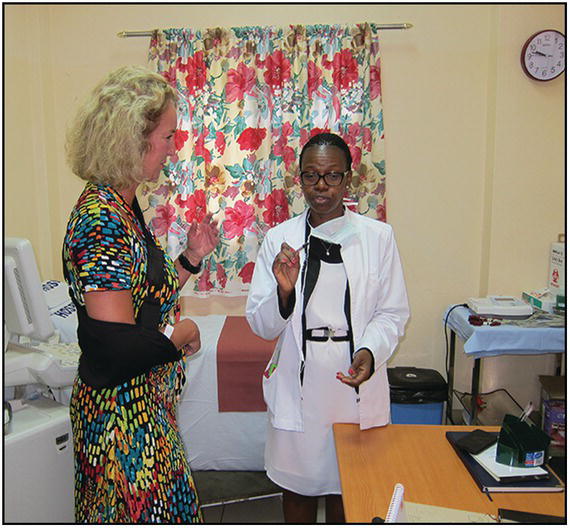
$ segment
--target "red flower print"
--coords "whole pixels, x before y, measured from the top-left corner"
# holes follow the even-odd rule
[[[243,280],[241,281],[245,284],[251,283],[251,281],[254,269],[255,263],[253,262],[248,262],[248,263],[244,265],[242,269],[239,273],[238,276]]]
[[[242,132],[237,140],[240,146],[240,150],[257,150],[260,146],[262,142],[266,135],[267,131],[262,128],[253,128],[249,127]]]
[[[268,226],[272,227],[288,219],[289,218],[288,201],[284,189],[277,189],[268,195],[264,201],[265,210],[263,213],[263,217],[264,221]]]
[[[176,80],[177,72],[175,67],[172,66],[166,71],[161,72],[162,76],[166,79],[168,83],[174,87],[176,86]]]
[[[242,100],[245,94],[250,94],[255,85],[256,77],[254,68],[248,68],[244,63],[240,63],[236,69],[230,69],[227,74],[226,93],[226,102],[232,102],[238,100]]]
[[[377,219],[378,219],[384,222],[386,221],[386,210],[384,205],[383,204],[379,204],[377,207],[376,212]]]
[[[362,143],[365,150],[369,152],[372,150],[372,133],[370,128],[363,128],[362,139]]]
[[[358,65],[350,50],[346,49],[336,53],[333,59],[333,81],[338,90],[348,89],[358,78]]]
[[[375,66],[371,66],[370,71],[370,99],[373,100],[381,95],[381,76],[379,60]]]
[[[175,64],[175,68],[181,72],[185,72],[188,71],[188,63],[184,63],[182,60],[182,57],[178,57],[176,60]]]
[[[205,146],[205,136],[207,131],[205,128],[197,138],[194,144],[194,155],[203,157],[205,162],[209,163],[213,160],[210,152]]]
[[[189,58],[186,68],[188,74],[186,77],[186,84],[191,95],[194,95],[198,90],[202,90],[206,82],[207,68],[203,58],[204,52],[202,51],[197,51],[193,57]]]
[[[235,207],[226,209],[226,219],[223,223],[224,232],[227,239],[232,239],[243,235],[245,229],[249,229],[254,221],[254,209],[251,205],[247,205],[242,199],[236,202]]]
[[[308,93],[309,97],[312,97],[313,93],[317,91],[321,84],[322,76],[322,71],[313,61],[309,61],[308,66]]]
[[[264,73],[264,78],[267,84],[271,87],[272,91],[282,88],[286,81],[290,79],[291,75],[291,68],[290,63],[281,50],[276,50],[273,54],[267,57],[265,64],[266,69]]]
[[[176,129],[174,136],[175,149],[178,151],[181,150],[185,143],[188,139],[189,135],[188,131]]]
[[[208,264],[205,268],[201,274],[199,279],[197,283],[197,287],[198,291],[209,291],[213,288],[213,284],[210,279],[210,265]]]
[[[351,145],[349,146],[353,162],[353,167],[359,167],[361,163],[362,157],[362,151],[360,147]]]
[[[341,104],[339,98],[335,96],[333,96],[332,101],[333,107],[335,111],[335,119],[338,120],[340,119],[341,109]]]
[[[300,144],[303,145],[312,137],[320,133],[325,132],[330,132],[330,129],[313,128],[309,131],[305,129],[301,129],[300,132]]]
[[[280,131],[281,135],[274,143],[273,151],[274,155],[282,157],[287,169],[295,162],[296,158],[295,152],[292,147],[287,146],[288,138],[293,132],[293,126],[286,121],[280,129],[276,129],[273,135],[276,136]]]
[[[156,215],[151,222],[153,226],[154,231],[157,236],[165,235],[176,218],[176,211],[174,207],[169,202],[165,205],[161,205],[156,207]]]
[[[218,263],[217,266],[216,279],[221,288],[225,288],[227,281],[227,276],[223,267],[222,264]]]
[[[222,131],[217,131],[216,134],[215,146],[218,151],[221,155],[223,155],[226,147],[226,141],[225,136]]]
[[[190,195],[187,200],[184,201],[184,204],[187,209],[185,213],[185,217],[187,222],[191,223],[195,221],[200,223],[204,218],[207,212],[206,193],[202,190],[196,190],[194,194]]]
[[[310,137],[323,133],[329,133],[330,131],[330,129],[317,128],[313,128],[310,132]]]
[[[359,140],[360,136],[362,133],[362,126],[358,123],[352,123],[348,128],[348,133],[345,140],[349,146],[355,146]]]
[[[185,208],[189,207],[189,204],[190,196],[184,199],[181,194],[177,194],[174,199],[176,204],[181,208]]]

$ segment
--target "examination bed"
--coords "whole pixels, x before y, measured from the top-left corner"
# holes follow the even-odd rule
[[[206,316],[187,316],[198,324],[201,334],[201,351],[187,360],[187,381],[179,403],[178,420],[180,432],[186,447],[192,470],[235,470],[258,471],[265,469],[263,463],[267,418],[262,392],[262,375],[273,350],[275,342],[263,340],[252,333],[245,318],[241,316],[210,315]]]

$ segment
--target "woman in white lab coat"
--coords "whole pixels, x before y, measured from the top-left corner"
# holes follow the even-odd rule
[[[257,259],[245,314],[253,331],[265,339],[279,339],[263,379],[263,390],[270,420],[266,445],[265,462],[268,477],[284,489],[283,502],[285,522],[315,523],[318,496],[326,496],[326,523],[344,522],[344,516],[332,427],[335,422],[359,423],[362,429],[385,425],[390,419],[388,386],[386,364],[404,331],[409,312],[406,290],[399,256],[391,227],[385,223],[353,213],[343,206],[343,198],[350,183],[352,162],[349,148],[339,136],[326,133],[314,136],[303,148],[300,157],[301,183],[308,210],[270,230],[263,242]]]

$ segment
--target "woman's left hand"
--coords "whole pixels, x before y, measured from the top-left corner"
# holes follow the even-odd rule
[[[354,356],[353,361],[349,370],[349,375],[347,376],[340,372],[337,373],[337,379],[343,383],[353,387],[357,387],[362,383],[370,378],[372,365],[372,354],[368,349],[362,348]]]
[[[219,229],[216,222],[212,218],[212,214],[208,213],[200,223],[194,222],[191,224],[187,234],[187,247],[184,254],[189,261],[194,265],[198,265],[203,258],[214,250],[219,241]]]

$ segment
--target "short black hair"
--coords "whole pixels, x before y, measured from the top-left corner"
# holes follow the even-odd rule
[[[350,170],[352,165],[352,157],[347,143],[339,136],[335,134],[326,132],[317,134],[309,139],[309,140],[303,147],[300,154],[299,163],[300,168],[302,165],[302,161],[305,151],[310,148],[316,146],[334,146],[340,149],[345,154],[346,164],[346,170]]]

